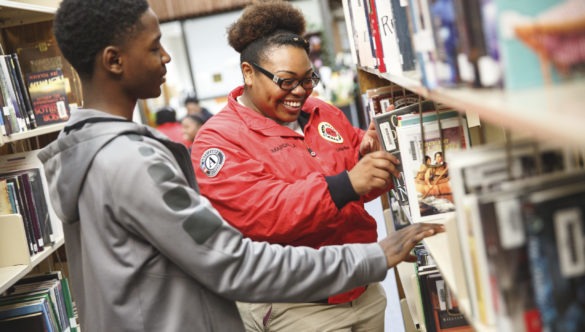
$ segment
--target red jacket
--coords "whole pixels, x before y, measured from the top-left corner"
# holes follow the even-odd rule
[[[325,245],[336,245],[348,243],[365,243],[377,241],[376,222],[364,209],[365,198],[357,196],[353,190],[346,171],[352,169],[358,160],[360,142],[364,134],[362,130],[354,128],[339,109],[316,98],[309,98],[303,107],[304,117],[308,119],[303,136],[238,103],[235,98],[243,93],[243,88],[239,87],[230,93],[226,107],[209,120],[198,132],[191,156],[201,193],[208,198],[225,219],[245,235],[255,240],[290,245],[318,248]],[[352,301],[364,291],[363,287],[328,299],[331,304]]]
[[[171,140],[175,142],[183,144],[187,147],[190,147],[190,145],[183,137],[183,130],[181,124],[178,122],[169,122],[156,126],[156,129],[165,135]]]

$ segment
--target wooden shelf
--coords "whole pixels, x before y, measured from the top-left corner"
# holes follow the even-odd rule
[[[1,28],[37,22],[47,21],[52,19],[60,1],[58,0],[0,0],[0,26]]]
[[[37,137],[45,134],[59,131],[65,127],[65,123],[59,123],[50,125],[41,126],[37,128],[20,133],[16,133],[9,136],[0,136],[0,146],[10,142],[14,142],[25,139]]]
[[[20,279],[29,273],[35,267],[45,259],[48,257],[64,244],[64,240],[62,236],[61,238],[57,239],[52,246],[47,246],[42,252],[38,253],[31,257],[31,263],[27,265],[19,265],[3,267],[0,267],[0,294],[4,293],[4,292]]]
[[[61,130],[65,127],[65,123],[58,123],[49,125],[41,126],[34,129],[19,133],[16,133],[9,136],[4,136],[0,138],[0,146],[6,143],[13,142],[30,138],[32,138],[49,133],[57,132]]]
[[[577,148],[582,148],[585,144],[585,130],[581,127],[585,120],[585,80],[582,80],[544,87],[510,91],[500,89],[444,88],[430,90],[421,85],[417,72],[408,72],[403,76],[392,75],[365,68],[359,69],[399,85],[424,97],[446,105],[463,112],[467,111],[475,113],[484,121],[501,126],[510,130],[523,131],[540,140],[553,141]]]

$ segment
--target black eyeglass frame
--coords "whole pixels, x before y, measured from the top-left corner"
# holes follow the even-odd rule
[[[320,77],[314,72],[312,74],[310,78],[305,78],[301,80],[291,79],[285,79],[281,78],[260,66],[257,63],[251,62],[252,65],[276,84],[283,90],[290,91],[294,90],[297,86],[301,85],[305,90],[314,89],[318,85],[320,81]],[[282,84],[288,81],[297,81],[291,88],[283,88]],[[305,87],[306,82],[311,82],[311,87]]]

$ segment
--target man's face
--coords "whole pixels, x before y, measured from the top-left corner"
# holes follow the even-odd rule
[[[123,88],[134,97],[138,99],[144,99],[158,97],[161,93],[161,85],[165,82],[166,64],[171,60],[169,55],[160,43],[161,34],[158,19],[152,10],[150,9],[142,15],[134,36],[130,37],[121,48],[122,49],[121,56],[124,60]]]

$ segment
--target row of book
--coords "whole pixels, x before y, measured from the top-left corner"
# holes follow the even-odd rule
[[[398,157],[401,161],[401,175],[393,179],[394,185],[388,194],[394,228],[399,229],[414,222],[436,219],[448,213],[452,214],[455,208],[449,181],[449,174],[445,154],[452,150],[466,149],[471,145],[466,119],[458,112],[442,105],[419,97],[394,85],[366,90],[364,115],[374,122],[382,148]]]
[[[444,222],[454,218],[456,227],[448,235],[450,241],[457,241],[457,246],[449,249],[457,268],[463,271],[456,283],[466,290],[470,318],[498,331],[585,331],[585,176],[583,152],[549,142],[536,143],[530,140],[517,140],[471,147],[466,119],[459,112],[447,109],[431,101],[421,100],[406,106],[377,113],[388,98],[405,100],[404,94],[393,92],[385,98],[382,92],[390,86],[369,91],[369,114],[376,126],[382,148],[396,155],[401,161],[401,175],[394,179],[394,187],[388,195],[393,227],[398,229],[415,222]]]
[[[81,89],[75,72],[71,66],[62,56],[54,43],[39,43],[34,46],[18,48],[18,52],[7,54],[0,54],[0,134],[6,136],[34,129],[37,127],[66,121],[70,114],[71,108],[77,107]]]
[[[0,299],[0,331],[11,332],[19,331],[34,332],[74,332],[78,331],[77,317],[69,286],[68,279],[59,271],[30,275],[23,278],[10,288]]]
[[[425,247],[422,243],[417,245],[413,251],[416,256],[417,260],[412,278],[414,279],[413,285],[417,288],[415,293],[420,294],[414,300],[417,313],[419,319],[415,325],[419,331],[434,332],[472,332],[473,328],[460,310],[457,295],[453,293],[445,281],[435,262]]]
[[[33,255],[43,251],[45,247],[54,244],[56,238],[53,227],[48,198],[47,186],[44,180],[41,168],[34,166],[36,155],[32,153],[18,153],[0,157],[0,215],[15,214],[21,215],[28,244],[29,254]]]
[[[448,154],[451,182],[456,214],[456,235],[459,239],[462,266],[469,297],[471,313],[476,320],[499,331],[531,331],[576,332],[585,330],[585,174],[582,156],[566,148],[550,144],[521,141],[511,143],[493,144]]]
[[[503,87],[510,90],[551,84],[562,81],[582,79],[585,74],[585,52],[583,48],[585,41],[585,3],[580,0],[352,0],[344,0],[345,15],[355,63],[363,67],[374,69],[381,73],[404,75],[413,71],[420,73],[421,83],[428,88],[465,86],[480,87]]]

